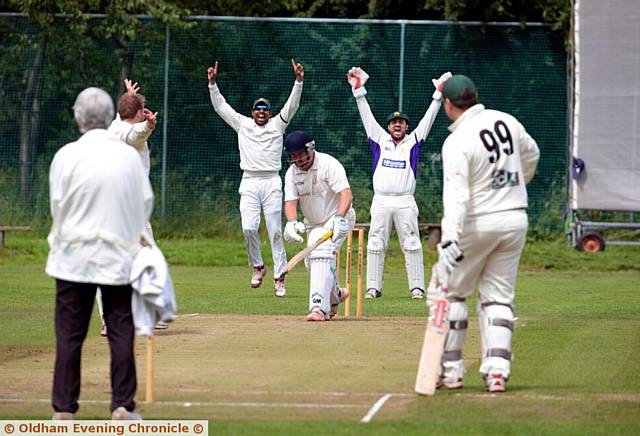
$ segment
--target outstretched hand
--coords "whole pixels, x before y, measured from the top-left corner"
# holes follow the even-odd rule
[[[137,82],[133,84],[132,80],[125,78],[124,81],[125,86],[128,94],[136,95],[140,88]]]
[[[217,76],[218,70],[218,61],[215,61],[214,65],[207,70],[208,80],[211,85],[215,85],[216,83]]]
[[[367,81],[369,76],[364,70],[359,67],[353,67],[347,72],[347,77],[348,81],[351,86],[353,91],[354,91],[364,86]]]
[[[155,113],[150,110],[144,107],[143,112],[145,116],[148,127],[152,130],[156,128],[157,118],[158,112],[155,112]]]
[[[290,59],[296,76],[296,81],[301,82],[303,81],[304,77],[304,70],[303,66],[299,63],[296,63],[294,59]]]

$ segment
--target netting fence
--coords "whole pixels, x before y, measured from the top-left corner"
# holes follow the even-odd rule
[[[345,165],[354,193],[354,203],[360,223],[368,221],[371,197],[371,157],[364,131],[345,74],[351,66],[360,66],[370,74],[367,99],[381,125],[388,113],[400,109],[407,113],[414,127],[428,108],[433,90],[431,80],[447,70],[474,78],[482,104],[514,114],[540,144],[541,159],[536,177],[529,187],[531,228],[554,232],[562,228],[562,208],[566,195],[567,86],[564,48],[544,25],[495,24],[366,20],[271,19],[219,17],[193,17],[191,28],[176,30],[150,19],[143,19],[138,38],[129,44],[91,32],[101,20],[93,17],[86,32],[80,33],[62,17],[55,35],[39,40],[37,30],[24,16],[0,16],[0,60],[3,72],[0,82],[0,225],[31,225],[45,230],[48,226],[48,167],[57,149],[78,137],[70,110],[77,93],[88,86],[100,86],[117,99],[122,91],[122,72],[140,84],[149,108],[160,113],[158,125],[151,137],[151,178],[157,200],[152,221],[158,232],[201,235],[240,228],[237,190],[241,176],[236,133],[215,114],[208,98],[206,71],[215,59],[219,61],[218,83],[224,97],[239,112],[249,116],[252,101],[261,95],[270,99],[276,114],[288,97],[295,77],[289,59],[294,58],[305,66],[305,81],[300,108],[288,130],[304,129],[312,133],[320,150],[336,157]],[[441,109],[421,155],[416,194],[421,222],[438,222],[442,213],[440,150],[450,123]],[[282,175],[288,166],[284,157]]]

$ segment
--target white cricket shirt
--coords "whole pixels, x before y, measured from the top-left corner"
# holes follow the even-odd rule
[[[393,140],[389,132],[376,122],[366,98],[362,95],[356,98],[357,106],[368,137],[368,141],[373,155],[373,188],[376,195],[413,195],[415,191],[418,167],[421,149],[430,130],[441,105],[440,100],[433,100],[425,114],[414,131],[406,135],[397,145]]]
[[[500,111],[485,109],[484,105],[478,104],[470,108],[449,127],[451,133],[443,145],[442,153],[444,180],[443,193],[444,215],[442,221],[442,240],[459,240],[465,220],[483,215],[510,210],[527,208],[528,203],[526,185],[533,177],[540,154],[537,144],[517,119],[511,115]]]
[[[238,113],[226,102],[217,85],[209,85],[210,98],[215,112],[230,126],[238,133],[238,146],[240,154],[240,169],[247,171],[269,171],[276,172],[281,169],[281,164],[283,144],[283,135],[289,123],[298,110],[302,91],[303,83],[295,81],[290,96],[279,114],[272,116],[264,126],[258,126],[251,117],[244,116]]]
[[[119,113],[116,117],[107,130],[116,135],[120,140],[133,147],[138,151],[144,167],[147,176],[149,176],[150,170],[150,153],[147,141],[153,130],[149,128],[147,122],[145,121],[133,124],[121,120]]]
[[[103,129],[94,129],[84,134],[78,141],[67,144],[57,152],[51,164],[49,178],[52,225],[48,238],[50,250],[45,271],[50,276],[67,281],[113,285],[124,285],[130,283],[130,271],[133,257],[140,246],[140,237],[151,213],[153,205],[153,195],[150,184],[138,155],[134,149],[120,141],[117,137]]]
[[[327,220],[337,212],[341,197],[338,193],[350,187],[344,167],[337,159],[327,154],[315,151],[315,157],[312,167],[307,171],[303,171],[294,165],[290,166],[285,175],[285,201],[298,200],[307,226],[316,226],[324,224]]]

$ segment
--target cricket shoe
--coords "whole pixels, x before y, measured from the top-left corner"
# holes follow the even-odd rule
[[[411,298],[414,299],[423,299],[425,295],[424,291],[422,289],[418,288],[414,288],[411,293]]]
[[[374,288],[369,288],[365,296],[366,299],[372,299],[381,298],[382,296],[382,292]]]
[[[265,278],[266,273],[266,269],[264,265],[261,265],[263,266],[253,268],[253,272],[251,282],[251,287],[254,288],[258,288],[261,286],[264,276]]]
[[[112,420],[142,420],[141,415],[137,413],[132,411],[128,411],[125,407],[121,406],[112,411]]]
[[[74,420],[75,418],[75,414],[71,412],[55,412],[52,417],[52,420]]]
[[[506,388],[507,378],[503,377],[503,375],[499,373],[494,373],[490,374],[484,375],[485,383],[485,390],[492,393],[498,393],[505,392]]]
[[[307,321],[327,321],[330,319],[322,310],[318,309],[314,309],[307,315],[306,320]]]
[[[332,318],[335,317],[338,313],[340,303],[344,302],[349,297],[350,293],[348,289],[349,288],[339,288],[339,300],[337,303],[333,303],[331,306],[331,310],[329,315],[331,319]]]
[[[168,329],[169,325],[167,322],[159,321],[155,324],[154,329],[157,330],[164,330]]]
[[[436,388],[441,389],[439,388],[444,388],[452,390],[455,389],[460,389],[464,387],[463,380],[462,378],[458,378],[444,377],[441,376],[436,384]]]
[[[103,325],[101,330],[100,335],[103,337],[107,337],[108,335],[107,329],[106,325]]]
[[[274,279],[275,295],[277,297],[285,297],[286,295],[285,281],[283,277],[279,279]]]

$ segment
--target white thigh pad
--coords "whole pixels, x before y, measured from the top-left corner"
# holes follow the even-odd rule
[[[510,362],[512,358],[511,347],[512,334],[515,324],[515,320],[512,309],[507,305],[487,303],[482,304],[478,302],[477,309],[482,345],[482,363],[479,371],[483,374],[501,373],[503,377],[508,378],[510,371]]]

